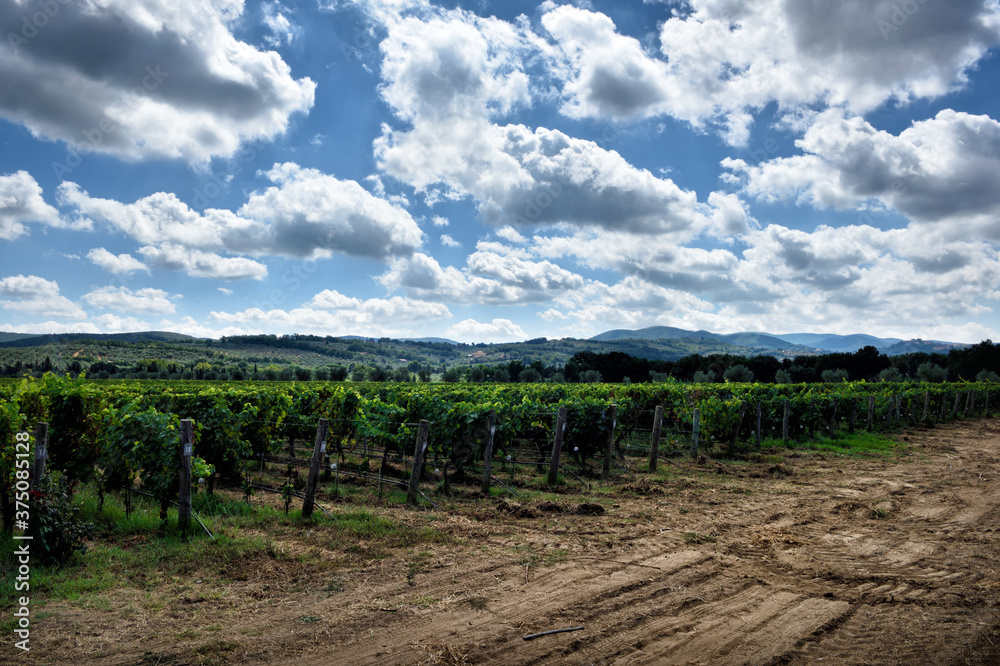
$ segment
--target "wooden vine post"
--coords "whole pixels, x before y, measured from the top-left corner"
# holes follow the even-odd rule
[[[761,441],[762,407],[761,402],[757,400],[755,409],[756,411],[755,443],[759,448]]]
[[[783,404],[784,408],[783,412],[782,429],[783,444],[787,445],[789,441],[789,425],[791,409],[790,400],[786,398]]]
[[[696,407],[693,412],[691,456],[693,458],[697,458],[698,452],[700,429],[700,410]]]
[[[179,473],[178,524],[182,534],[186,534],[190,522],[192,510],[191,487],[191,477],[192,473],[191,460],[193,449],[193,420],[184,418],[180,423],[181,455]]]
[[[34,465],[31,476],[31,487],[37,489],[40,485],[45,472],[47,456],[47,438],[48,422],[40,422],[36,425],[35,434],[35,450]]]
[[[848,431],[851,435],[855,432],[857,416],[857,399],[856,397],[851,400],[849,415]]]
[[[658,462],[659,446],[661,435],[663,412],[663,406],[659,405],[655,408],[651,440],[650,454],[649,461],[649,472],[656,472]]]
[[[320,418],[318,424],[314,447],[310,463],[310,468],[302,511],[302,515],[307,518],[311,516],[314,509],[316,492],[319,479],[320,469],[322,467],[326,451],[329,422],[327,418]]]
[[[548,475],[547,480],[547,484],[554,485],[558,478],[559,460],[563,440],[564,432],[566,427],[567,409],[565,406],[561,406],[558,411],[556,425]]]
[[[493,453],[494,439],[496,428],[496,410],[491,410],[488,415],[487,420],[487,438],[484,455],[484,472],[481,487],[483,493],[488,495],[490,489],[491,477],[491,470]]]
[[[614,452],[614,437],[616,425],[617,413],[617,404],[611,404],[608,409],[607,416],[611,421],[611,427],[608,436],[605,448],[603,464],[602,478],[605,479],[609,478],[611,474],[611,463]]]
[[[738,422],[730,440],[726,455],[730,458],[734,453],[737,440],[741,431],[746,409],[746,401],[741,401],[738,417]]]
[[[875,395],[869,395],[868,410],[867,428],[870,433],[874,427],[875,409]]]
[[[413,506],[417,505],[419,492],[418,491],[419,482],[423,472],[425,452],[428,446],[429,432],[429,421],[425,420],[421,420],[419,424],[418,432],[415,446],[413,467],[411,473],[407,496],[407,504]]]

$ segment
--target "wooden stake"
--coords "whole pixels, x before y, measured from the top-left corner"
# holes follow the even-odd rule
[[[310,463],[310,468],[302,511],[302,515],[307,518],[312,515],[314,508],[316,491],[320,472],[326,452],[329,423],[328,419],[320,418],[318,424],[314,447]]]
[[[611,472],[611,464],[614,453],[614,436],[616,424],[617,410],[617,404],[611,404],[606,415],[611,419],[611,427],[606,444],[603,463],[602,479],[609,479]]]
[[[759,448],[761,441],[761,434],[762,412],[762,406],[760,401],[757,401],[755,411],[756,409],[756,418],[755,441],[756,444]]]
[[[193,448],[193,420],[184,418],[180,423],[181,458],[179,469],[178,527],[185,535],[190,522],[192,509],[191,500],[191,459]]]
[[[552,451],[549,470],[547,480],[547,484],[554,485],[557,481],[560,455],[566,426],[567,410],[566,406],[561,406],[558,411]]]
[[[425,420],[421,420],[419,425],[414,454],[414,462],[408,489],[407,500],[407,504],[413,506],[417,505],[418,501],[418,491],[419,483],[423,470],[425,453],[428,445],[429,429],[429,421]]]
[[[784,401],[784,407],[782,428],[783,438],[783,442],[786,446],[789,441],[789,425],[791,408],[790,405],[790,400],[786,398]]]
[[[867,428],[870,433],[873,429],[874,425],[875,409],[875,396],[870,394],[869,398],[868,409],[868,413]]]
[[[732,435],[726,454],[730,458],[734,453],[737,440],[742,427],[746,409],[746,401],[741,401],[738,418],[738,422],[735,430]]]
[[[649,472],[656,472],[658,461],[658,452],[661,435],[661,431],[663,414],[663,406],[659,405],[655,408],[651,440],[651,444],[649,462]]]
[[[31,487],[37,489],[40,485],[45,472],[47,457],[47,436],[48,422],[40,422],[36,425],[35,434],[35,453],[34,466],[32,470],[31,481]]]
[[[697,458],[698,454],[700,427],[700,410],[696,407],[693,412],[693,422],[692,439],[691,454],[692,458]]]
[[[490,488],[492,459],[493,455],[494,438],[496,427],[496,414],[495,410],[491,410],[488,415],[487,420],[487,438],[484,455],[484,473],[481,486],[482,492],[488,495]]]

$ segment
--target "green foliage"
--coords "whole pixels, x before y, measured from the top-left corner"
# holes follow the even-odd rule
[[[44,564],[58,564],[65,563],[77,552],[86,552],[84,540],[94,536],[94,525],[81,519],[79,508],[73,505],[71,496],[67,486],[60,474],[46,475],[39,490],[31,491],[29,526],[26,534],[32,537],[31,548],[32,556]]]

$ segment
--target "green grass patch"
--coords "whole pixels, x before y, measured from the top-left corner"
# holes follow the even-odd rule
[[[769,439],[761,441],[761,450],[821,451],[847,456],[884,456],[897,453],[903,444],[883,434],[864,431],[857,431],[852,434],[845,432],[837,432],[832,435],[817,435],[814,439],[804,442],[790,442],[786,447],[780,439]],[[765,462],[770,462],[767,458],[772,458],[784,460],[781,456],[764,454]]]

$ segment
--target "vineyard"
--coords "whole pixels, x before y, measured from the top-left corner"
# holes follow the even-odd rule
[[[70,483],[93,481],[102,494],[138,486],[162,500],[164,508],[176,493],[176,463],[180,455],[180,420],[193,421],[193,482],[240,484],[249,495],[255,482],[252,471],[277,460],[293,466],[312,454],[295,453],[297,444],[311,445],[321,418],[326,423],[321,464],[327,479],[333,466],[353,461],[355,473],[370,474],[369,459],[382,460],[377,475],[394,463],[410,466],[420,422],[427,421],[427,457],[441,475],[474,476],[493,460],[539,467],[559,459],[550,455],[557,439],[566,461],[548,481],[567,475],[581,483],[595,475],[590,465],[600,460],[602,473],[633,474],[637,456],[647,457],[653,470],[659,457],[692,449],[727,457],[759,447],[762,441],[803,442],[844,430],[890,431],[903,423],[932,423],[990,411],[990,384],[857,383],[786,385],[738,384],[544,385],[283,383],[129,382],[92,382],[48,376],[0,385],[0,425],[7,490],[13,479],[13,434],[34,429],[37,422],[48,423],[48,469],[60,471]],[[650,452],[653,431],[666,437],[663,448]],[[11,508],[5,499],[4,526],[10,530]]]
[[[323,640],[357,663],[556,663],[630,655],[635,663],[713,661],[811,663],[814,657],[841,654],[842,663],[865,663],[865,646],[888,643],[966,663],[992,663],[998,618],[989,603],[1000,577],[993,569],[1000,491],[991,418],[996,400],[993,383],[689,384],[444,384],[91,381],[50,376],[0,384],[5,528],[15,526],[13,499],[30,481],[22,459],[32,460],[32,514],[57,515],[60,501],[97,523],[97,535],[70,520],[48,524],[67,565],[42,566],[32,589],[49,601],[36,623],[41,664],[92,653],[94,663],[277,663],[299,654],[324,664]],[[836,442],[862,442],[871,430],[873,449],[841,457]],[[897,446],[886,437],[915,439],[909,459],[882,458]],[[964,647],[929,645],[922,636],[946,636],[960,628]],[[886,612],[887,633],[873,639],[868,619]],[[588,638],[553,638],[546,631],[579,627]],[[74,558],[70,537],[90,543],[86,557]],[[980,435],[953,440],[949,428],[979,428]],[[62,481],[53,489],[36,473],[43,469]],[[205,636],[203,618],[226,635]],[[544,636],[523,646],[523,633]]]

